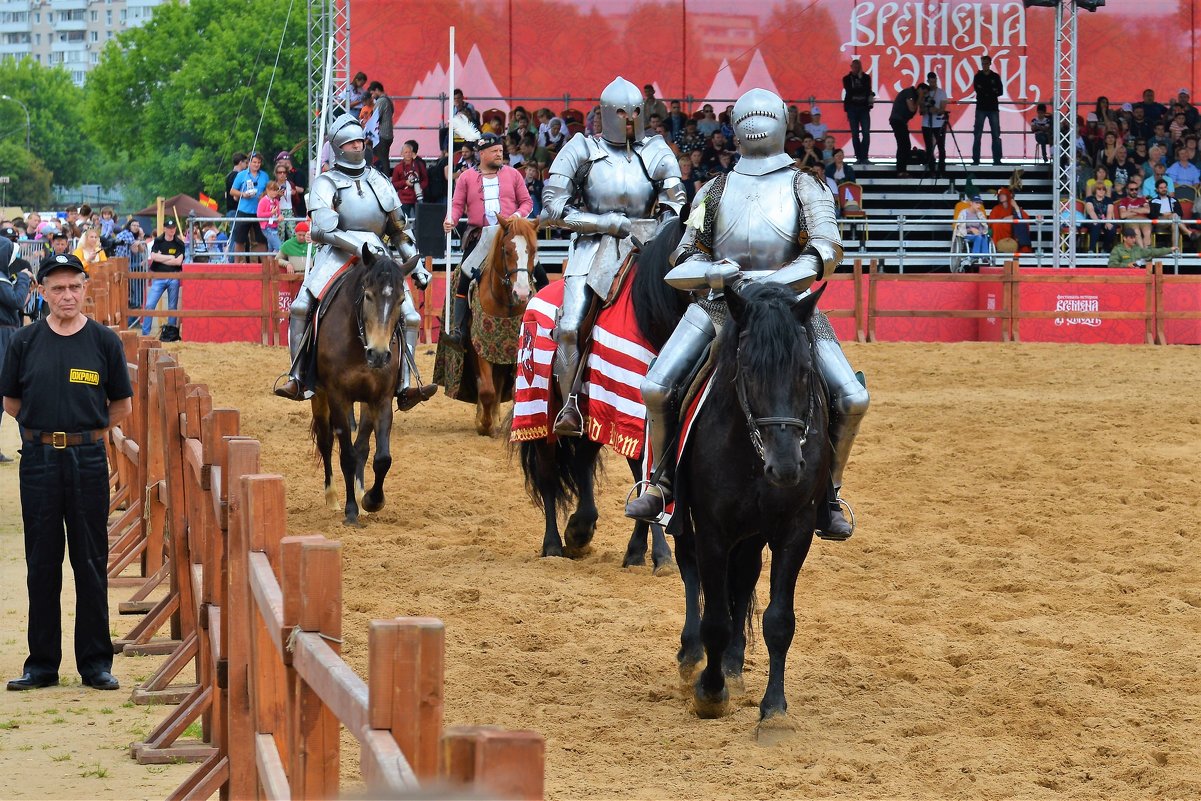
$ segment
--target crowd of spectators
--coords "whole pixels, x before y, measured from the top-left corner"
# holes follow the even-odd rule
[[[1082,246],[1097,252],[1113,252],[1129,228],[1134,248],[1147,251],[1174,247],[1186,252],[1201,251],[1201,227],[1188,221],[1194,218],[1193,208],[1201,181],[1201,153],[1197,150],[1201,131],[1201,114],[1192,103],[1190,90],[1181,87],[1167,104],[1157,101],[1155,90],[1147,88],[1139,102],[1112,105],[1106,96],[1098,97],[1091,110],[1077,118],[1074,154],[1080,195],[1075,204],[1077,226],[1082,235]],[[1044,137],[1049,142],[1050,123],[1043,105],[1030,125],[1041,147]],[[1040,148],[1039,158],[1049,158],[1049,153]]]

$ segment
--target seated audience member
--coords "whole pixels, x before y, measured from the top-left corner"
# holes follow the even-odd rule
[[[836,149],[836,141],[834,136],[828,134],[822,139],[821,150],[821,156],[824,163],[829,164],[833,159],[833,154]]]
[[[970,206],[962,210],[957,217],[959,235],[967,244],[969,252],[975,254],[985,254],[989,253],[988,242],[987,225],[983,222],[986,218],[983,209],[982,197],[974,194],[970,199]]]
[[[1104,163],[1113,182],[1115,187],[1124,185],[1135,172],[1137,165],[1129,158],[1128,151],[1124,145],[1119,143],[1115,149],[1115,154],[1113,160]]]
[[[517,133],[519,137],[527,133],[536,133],[536,127],[532,127],[528,113],[524,107],[519,105],[515,107],[512,111],[508,127],[507,134]]]
[[[520,160],[512,166],[535,164],[541,169],[549,167],[551,160],[550,154],[543,148],[537,147],[535,135],[526,133],[522,138],[519,150]]]
[[[1160,147],[1160,152],[1167,153],[1171,153],[1171,143],[1175,140],[1168,135],[1165,124],[1161,121],[1155,124],[1152,136],[1148,138],[1147,142],[1149,154],[1154,147]]]
[[[293,236],[283,242],[280,246],[279,253],[281,262],[286,263],[288,273],[294,273],[303,274],[307,267],[307,262],[315,248],[310,235],[310,223],[305,220],[298,223],[295,227]]]
[[[714,175],[705,162],[703,158],[703,151],[694,150],[682,155],[690,160],[692,167],[691,173],[692,178],[698,189],[704,185]]]
[[[1148,260],[1157,258],[1175,253],[1176,248],[1153,248],[1137,244],[1137,231],[1134,226],[1125,226],[1122,230],[1122,240],[1111,251],[1107,266],[1112,267],[1146,267]]]
[[[684,131],[677,137],[675,142],[681,154],[687,154],[695,150],[699,150],[703,153],[706,143],[706,138],[699,132],[696,120],[689,119],[685,125]]]
[[[720,154],[724,152],[728,152],[732,153],[734,149],[732,144],[726,140],[725,136],[719,130],[712,134],[704,151],[703,160],[711,170],[716,166]]]
[[[702,117],[698,122],[698,132],[703,136],[707,138],[720,129],[721,125],[717,120],[711,106],[706,104]]]
[[[812,167],[812,174],[819,182],[827,186],[833,196],[836,198],[838,197],[838,191],[836,182],[826,174],[824,164],[819,162]]]
[[[678,156],[678,163],[681,175],[681,181],[685,191],[688,207],[690,207],[698,188],[692,174],[692,166],[691,159],[687,156]]]
[[[1166,173],[1168,177],[1172,178],[1176,185],[1197,186],[1201,181],[1201,170],[1190,161],[1191,155],[1186,149],[1180,149],[1177,155],[1177,161],[1167,168]]]
[[[833,151],[833,157],[826,167],[826,173],[838,183],[849,182],[855,182],[855,172],[852,166],[845,161],[845,154],[842,148],[838,148]]]
[[[540,139],[540,143],[552,156],[558,152],[568,140],[569,137],[564,123],[562,119],[556,117],[550,120],[544,140]]]
[[[996,193],[998,201],[989,212],[990,225],[995,249],[1003,253],[1026,253],[1032,251],[1029,224],[1018,221],[1029,219],[1029,215],[1024,211],[1013,196],[1012,190],[1007,187],[1002,187]]]
[[[665,139],[669,140],[673,139],[684,130],[688,116],[683,113],[681,109],[681,102],[677,100],[670,101],[670,109],[667,117],[664,121],[664,126],[666,129]]]
[[[1099,183],[1104,185],[1107,191],[1112,191],[1114,183],[1110,180],[1107,168],[1102,164],[1095,167],[1093,176],[1088,179],[1085,187],[1084,196],[1086,197],[1092,194],[1094,186]]]
[[[733,111],[733,105],[729,104],[723,113],[719,115],[719,121],[721,124],[721,129],[723,133],[729,141],[734,141],[734,133],[732,121]]]
[[[809,115],[811,116],[810,122],[804,124],[803,129],[814,138],[815,142],[823,142],[828,130],[828,126],[822,122],[822,115],[819,107],[813,106]]]
[[[724,151],[719,154],[717,164],[711,170],[712,174],[723,173],[728,173],[732,171],[737,159],[737,154],[729,151]]]
[[[1166,178],[1161,178],[1155,182],[1155,194],[1149,199],[1150,211],[1150,219],[1156,222],[1153,227],[1153,235],[1166,235],[1171,236],[1173,223],[1184,217],[1180,203],[1169,194],[1169,188]]]
[[[1166,166],[1161,162],[1154,165],[1149,175],[1144,179],[1141,190],[1142,194],[1147,197],[1154,197],[1156,193],[1155,190],[1156,181],[1163,180],[1167,182],[1168,192],[1174,196],[1175,190],[1175,183],[1172,178],[1166,175]]]
[[[1104,184],[1097,183],[1084,205],[1084,215],[1091,221],[1086,224],[1089,232],[1089,239],[1092,252],[1109,252],[1113,247],[1118,225],[1115,219],[1113,204],[1108,191]]]
[[[802,136],[801,145],[794,155],[797,166],[802,169],[810,169],[818,164],[822,163],[820,154],[816,149],[814,137],[807,133]]]
[[[1151,243],[1149,227],[1140,223],[1130,224],[1134,221],[1149,219],[1150,207],[1148,199],[1141,194],[1141,182],[1131,182],[1125,185],[1126,194],[1115,201],[1115,214],[1116,218],[1126,224],[1125,228],[1131,228],[1135,231],[1136,243],[1139,247],[1149,247]]]
[[[529,218],[537,219],[542,209],[542,196],[544,183],[541,177],[542,170],[535,162],[525,165],[522,171],[526,186],[533,203]]]

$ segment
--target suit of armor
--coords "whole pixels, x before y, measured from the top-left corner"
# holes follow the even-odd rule
[[[580,367],[579,330],[595,298],[607,299],[619,269],[634,246],[630,235],[643,242],[650,237],[657,226],[656,214],[679,213],[686,199],[676,156],[660,136],[643,136],[642,94],[633,84],[618,76],[601,94],[602,135],[576,134],[556,156],[544,185],[543,200],[545,218],[552,224],[575,232],[564,273],[564,299],[556,330],[556,373],[565,406],[554,423],[557,435],[580,436],[583,423],[573,393]]]
[[[784,102],[771,92],[755,88],[741,97],[734,109],[734,124],[743,155],[732,173],[712,179],[697,193],[683,238],[666,279],[675,288],[703,294],[688,309],[649,371],[641,387],[648,414],[648,438],[653,467],[665,461],[658,480],[627,506],[627,514],[640,519],[657,519],[670,495],[677,417],[674,405],[685,382],[701,364],[717,331],[709,312],[725,313],[719,292],[744,280],[760,280],[783,284],[800,293],[835,269],[843,255],[836,219],[834,199],[827,188],[807,173],[797,171],[783,149],[786,121]],[[826,318],[816,313],[818,365],[832,395],[830,432],[835,451],[832,470],[831,522],[826,531],[834,538],[849,536],[850,528],[840,512],[837,493],[852,444],[870,398],[852,370]]]
[[[331,123],[329,141],[335,157],[333,168],[315,178],[308,199],[312,240],[319,245],[300,290],[291,306],[289,324],[289,344],[292,360],[289,383],[275,393],[299,400],[306,395],[300,388],[299,350],[315,300],[320,299],[331,281],[352,258],[360,256],[364,245],[381,253],[389,253],[382,237],[388,236],[400,260],[407,260],[418,253],[406,231],[407,221],[400,209],[400,201],[389,179],[376,170],[366,167],[364,150],[346,146],[364,139],[364,133],[356,118],[344,113]],[[406,284],[402,308],[405,345],[411,355],[416,346],[421,320]],[[411,381],[410,358],[403,358],[398,392],[403,393]],[[412,273],[414,282],[421,288],[428,284],[431,276],[422,266]]]

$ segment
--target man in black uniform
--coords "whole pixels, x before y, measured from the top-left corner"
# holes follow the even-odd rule
[[[181,273],[185,251],[185,242],[178,234],[176,221],[171,218],[165,219],[162,234],[154,239],[148,258],[148,270],[155,272]],[[167,309],[173,311],[179,309],[180,282],[179,278],[155,278],[150,283],[144,306],[145,310],[153,312],[165,291],[167,295]],[[165,342],[180,341],[179,319],[175,317],[168,317],[160,329],[160,339]],[[153,318],[144,314],[141,332],[143,336],[149,336],[152,325]]]
[[[29,596],[28,653],[22,677],[7,682],[7,690],[26,690],[57,685],[61,655],[60,601],[64,544],[68,545],[77,593],[74,645],[77,668],[85,685],[108,691],[120,686],[111,673],[113,653],[109,632],[107,586],[109,475],[103,431],[130,413],[132,392],[121,342],[114,332],[82,314],[87,277],[81,262],[72,254],[54,256],[39,269],[38,280],[49,309],[48,317],[22,329],[13,337],[0,377],[0,391],[4,409],[22,425],[23,442],[19,473]]]

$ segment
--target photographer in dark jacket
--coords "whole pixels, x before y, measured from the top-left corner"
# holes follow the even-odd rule
[[[972,85],[976,96],[976,103],[972,153],[973,165],[979,165],[981,155],[981,142],[985,119],[989,124],[991,135],[993,164],[997,165],[1001,164],[1002,150],[999,122],[999,99],[1005,91],[999,75],[991,71],[991,57],[985,54],[981,60],[981,69],[975,74]]]

